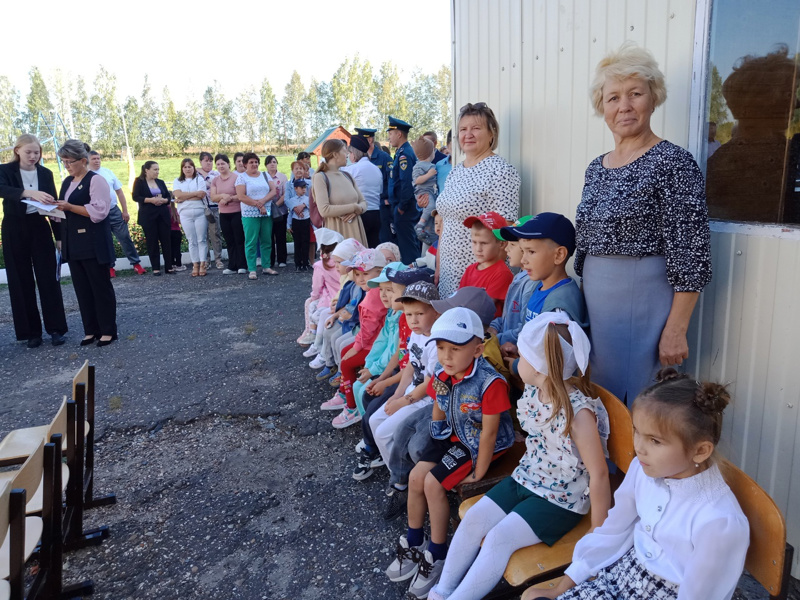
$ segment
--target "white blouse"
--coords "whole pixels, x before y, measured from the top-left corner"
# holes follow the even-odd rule
[[[208,186],[204,178],[199,174],[192,179],[187,179],[180,181],[177,177],[173,182],[173,191],[180,191],[189,193],[199,191],[207,192]],[[178,213],[189,207],[205,207],[206,203],[205,199],[196,199],[186,200],[182,202],[176,202],[176,206]]]
[[[651,478],[644,473],[637,458],[634,458],[622,484],[615,494],[615,503],[603,525],[581,539],[575,547],[572,563],[566,573],[577,585],[618,560],[633,546],[638,560],[648,571],[679,586],[678,600],[729,600],[732,596],[742,573],[749,542],[749,524],[734,495],[723,479],[718,467],[714,465],[697,475],[682,479]]]

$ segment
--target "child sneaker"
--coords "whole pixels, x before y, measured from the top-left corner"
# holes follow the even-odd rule
[[[366,443],[363,438],[356,444],[355,449],[355,451],[357,455],[361,453],[365,448],[366,447]]]
[[[356,407],[352,409],[345,407],[339,415],[332,420],[332,426],[337,429],[342,429],[348,427],[361,421],[362,416]]]
[[[324,381],[330,378],[333,374],[331,367],[325,366],[326,367],[315,376],[318,381]]]
[[[408,590],[408,598],[414,598],[418,600],[423,600],[428,598],[428,594],[438,581],[442,572],[445,560],[440,560],[434,561],[432,555],[428,550],[424,550],[419,560],[417,572]]]
[[[402,515],[406,512],[407,498],[407,490],[400,490],[392,485],[387,488],[386,494],[388,498],[386,507],[382,516],[385,521],[391,521]]]
[[[337,370],[337,372],[333,375],[329,381],[329,384],[333,387],[338,387],[341,383],[341,372]]]
[[[309,348],[305,350],[302,354],[304,357],[309,358],[313,357],[319,354],[319,350],[316,347],[316,346],[312,344]]]
[[[297,343],[304,346],[311,344],[315,341],[317,335],[310,332],[306,331],[297,339]]]
[[[309,363],[309,367],[313,369],[319,369],[325,367],[325,359],[319,354]]]
[[[320,410],[327,411],[340,411],[346,407],[346,399],[342,395],[337,392],[332,398],[325,402],[320,406]]]
[[[374,468],[385,465],[378,452],[370,453],[364,450],[360,450],[358,457],[358,463],[352,475],[353,479],[357,481],[362,481],[371,476],[374,471]]]
[[[394,582],[398,582],[405,581],[417,574],[418,564],[424,551],[427,546],[428,540],[427,535],[420,546],[409,547],[406,536],[402,534],[396,548],[396,558],[390,565],[385,572],[389,579]]]

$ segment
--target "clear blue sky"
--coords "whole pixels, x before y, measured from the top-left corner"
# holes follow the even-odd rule
[[[800,50],[800,0],[720,0],[712,4],[711,60],[718,68],[723,80],[730,74],[734,65],[739,58],[748,55],[764,55],[775,50],[778,43],[788,45],[790,57]]]
[[[189,95],[199,99],[205,87],[216,78],[230,98],[249,85],[259,85],[264,76],[269,79],[278,98],[294,70],[299,71],[306,87],[312,76],[327,81],[343,60],[358,53],[376,67],[390,59],[408,76],[416,69],[433,73],[443,64],[450,64],[450,1],[405,0],[401,3],[378,0],[323,1],[319,0],[235,2],[196,0],[189,3],[167,0],[153,3],[110,0],[104,2],[71,4],[62,0],[38,0],[33,4],[11,0],[3,6],[3,57],[0,61],[0,75],[8,76],[24,96],[29,89],[28,70],[36,64],[46,75],[56,68],[82,76],[91,83],[101,64],[117,75],[120,95],[139,95],[146,72],[158,98],[163,87],[169,84],[173,98],[180,103]],[[82,53],[80,47],[83,42],[89,44]]]

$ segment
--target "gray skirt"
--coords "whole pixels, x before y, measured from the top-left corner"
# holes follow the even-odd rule
[[[583,271],[583,288],[587,307],[592,344],[590,357],[591,379],[611,392],[630,406],[638,394],[653,383],[655,375],[660,368],[658,345],[672,305],[674,290],[667,280],[665,258],[661,256],[634,257],[624,256],[587,256]]]

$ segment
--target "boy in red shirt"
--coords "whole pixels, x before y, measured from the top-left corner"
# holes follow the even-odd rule
[[[513,279],[513,274],[505,263],[505,250],[506,242],[499,240],[492,231],[507,226],[507,221],[499,214],[495,212],[488,212],[477,216],[470,216],[462,223],[470,229],[472,249],[476,262],[468,267],[461,279],[459,288],[470,286],[484,288],[495,303],[496,309],[495,317],[502,316],[505,299],[510,285]]]

